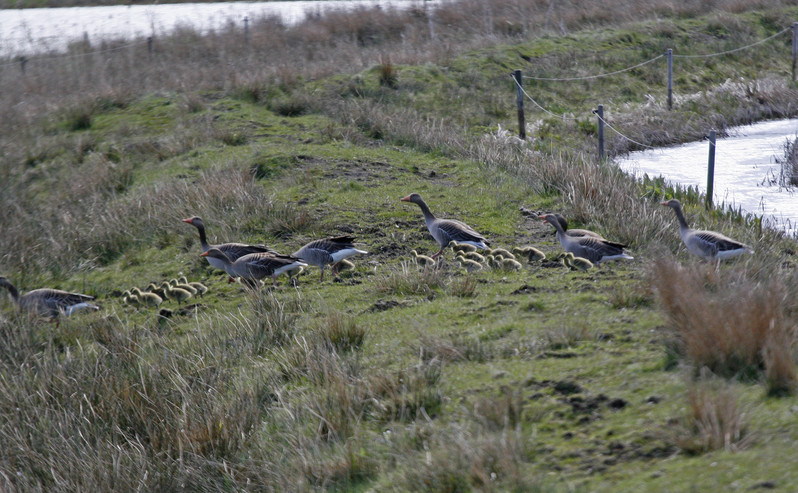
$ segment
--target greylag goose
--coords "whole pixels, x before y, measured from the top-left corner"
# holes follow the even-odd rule
[[[680,225],[679,230],[681,238],[687,249],[691,253],[707,260],[720,260],[735,257],[744,253],[753,253],[751,247],[717,232],[704,230],[697,230],[691,229],[688,225],[683,212],[681,204],[677,199],[672,199],[667,201],[661,202],[661,205],[670,207],[674,210]]]
[[[157,294],[153,292],[143,292],[137,287],[131,288],[131,294],[136,297],[139,303],[143,305],[148,305],[157,307],[163,302],[163,298]]]
[[[577,257],[571,252],[567,252],[563,258],[565,264],[573,270],[580,270],[585,272],[593,267],[593,263],[586,259],[581,257]]]
[[[503,248],[495,248],[490,250],[490,254],[495,256],[499,256],[505,259],[511,259],[515,260],[515,255],[509,251]]]
[[[49,318],[59,324],[58,318],[61,313],[68,317],[77,310],[87,309],[97,311],[99,307],[88,302],[96,299],[92,296],[78,293],[73,293],[57,289],[43,288],[32,290],[21,296],[12,283],[5,276],[0,276],[0,285],[8,290],[11,296],[21,309]]]
[[[191,292],[181,288],[173,286],[168,282],[164,281],[161,286],[164,291],[166,298],[177,301],[178,305],[184,302],[191,298],[193,295]]]
[[[477,247],[471,244],[467,244],[465,243],[461,244],[454,240],[451,240],[447,246],[451,248],[455,252],[459,252],[461,251],[465,253],[476,252]]]
[[[519,254],[519,256],[526,258],[530,263],[545,260],[546,258],[545,254],[537,248],[531,246],[519,247],[517,246],[512,249],[512,251]]]
[[[567,221],[563,215],[559,213],[553,213],[562,227],[567,236],[576,237],[592,237],[600,239],[606,242],[617,246],[620,248],[627,248],[628,245],[607,240],[601,235],[593,231],[585,229],[569,229]]]
[[[216,245],[210,244],[207,241],[204,222],[199,216],[190,217],[181,221],[192,225],[198,229],[201,247],[203,253],[207,252],[210,248],[216,248],[223,252],[233,263],[239,258],[247,254],[268,252],[275,253],[272,249],[264,245],[254,245],[239,243],[225,243]],[[224,270],[224,261],[213,257],[206,257],[210,265],[215,268],[220,270]],[[229,275],[233,275],[228,272]]]
[[[436,260],[431,257],[424,255],[418,254],[417,250],[411,250],[411,255],[414,261],[418,266],[426,268],[429,267],[434,267],[436,264]]]
[[[478,271],[483,269],[482,264],[476,261],[472,260],[460,255],[455,258],[465,270],[469,273]]]
[[[273,253],[252,253],[239,258],[234,262],[222,251],[217,248],[211,248],[201,256],[216,258],[224,263],[226,271],[233,277],[239,277],[253,285],[259,285],[258,281],[269,276],[273,278],[273,285],[276,286],[277,276],[301,266],[309,265],[296,257]]]
[[[573,253],[577,257],[581,257],[589,260],[596,265],[600,265],[601,262],[617,259],[633,259],[633,257],[624,252],[623,248],[620,244],[608,241],[604,239],[591,236],[573,237],[566,234],[561,224],[554,214],[549,213],[538,217],[553,225],[556,230],[556,237],[565,251]]]
[[[420,207],[423,214],[427,228],[433,237],[440,245],[440,250],[431,257],[433,259],[438,257],[446,246],[453,240],[459,244],[469,244],[481,249],[489,249],[489,243],[484,237],[469,226],[462,222],[456,220],[436,218],[427,205],[418,193],[413,193],[401,199],[401,201],[415,203]]]
[[[325,266],[332,264],[332,271],[334,276],[337,276],[337,263],[344,259],[357,254],[367,254],[368,252],[357,249],[354,245],[354,237],[350,236],[339,236],[315,240],[308,243],[292,254],[293,257],[299,259],[307,265],[314,265],[320,268],[321,271],[320,280],[323,280]]]

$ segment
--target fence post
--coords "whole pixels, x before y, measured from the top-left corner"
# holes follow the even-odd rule
[[[673,102],[673,97],[672,93],[673,89],[673,50],[669,48],[666,52],[667,56],[667,92],[668,110],[672,110]]]
[[[598,118],[598,152],[600,161],[604,161],[604,155],[605,157],[604,148],[604,110],[603,105],[599,104],[597,107],[596,113]]]
[[[798,55],[798,22],[794,22],[792,25],[792,80],[795,81],[796,79],[796,62]]]
[[[245,16],[244,21],[244,31],[245,43],[247,47],[249,44],[249,21],[248,16]]]
[[[27,57],[23,56],[20,56],[19,59],[21,71],[23,76],[25,75],[26,71],[26,65],[28,61]]]
[[[148,36],[147,38],[148,54],[149,55],[151,56],[153,52],[153,38],[152,36]]]
[[[716,142],[716,130],[711,130],[709,134],[709,143],[708,166],[707,185],[706,206],[707,210],[712,208],[714,181],[715,154]]]
[[[516,96],[519,130],[519,139],[525,140],[526,136],[525,127],[524,102],[522,84],[522,70],[515,70],[513,74],[516,84]]]

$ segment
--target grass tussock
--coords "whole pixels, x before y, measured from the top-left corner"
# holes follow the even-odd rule
[[[679,356],[692,367],[699,369],[705,368],[718,375],[729,377],[759,378],[762,374],[766,375],[770,391],[782,392],[787,388],[794,388],[796,373],[792,352],[796,341],[795,326],[785,314],[786,292],[784,285],[776,280],[757,281],[733,269],[716,270],[711,264],[695,264],[684,266],[670,259],[659,259],[653,264],[651,275],[654,290],[670,325],[672,343]]]
[[[728,388],[711,388],[704,383],[689,388],[687,394],[687,415],[676,421],[676,426],[671,430],[673,443],[688,455],[696,455],[717,450],[739,451],[750,445],[753,438],[746,415],[733,391]]]
[[[430,298],[434,296],[437,291],[446,285],[448,275],[444,269],[438,267],[432,268],[420,268],[414,262],[402,261],[399,265],[391,269],[387,273],[380,276],[375,282],[375,289],[380,293],[392,295],[420,295]]]

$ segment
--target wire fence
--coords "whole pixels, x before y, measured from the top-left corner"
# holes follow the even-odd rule
[[[550,82],[566,82],[590,80],[618,75],[644,66],[655,62],[663,58],[668,58],[668,78],[669,110],[671,106],[672,68],[672,58],[688,59],[709,58],[732,54],[743,51],[773,40],[789,31],[793,31],[793,48],[792,52],[793,62],[793,80],[795,80],[795,74],[798,39],[798,22],[791,26],[783,29],[772,35],[752,43],[729,50],[712,53],[693,55],[678,55],[669,50],[665,53],[631,66],[613,72],[573,77],[540,77],[524,75],[520,75],[520,71],[510,75],[515,85],[519,103],[519,125],[524,121],[522,117],[523,107],[523,98],[527,99],[537,108],[552,117],[565,121],[576,121],[579,117],[562,114],[557,114],[546,108],[533,98],[523,87],[522,80],[528,80]],[[617,129],[595,110],[591,113],[596,114],[600,126],[606,126],[621,138],[626,140],[643,149],[654,149],[654,146],[633,139]],[[600,142],[599,155],[604,157],[603,142]],[[525,135],[525,128],[522,133],[519,128],[519,133]]]

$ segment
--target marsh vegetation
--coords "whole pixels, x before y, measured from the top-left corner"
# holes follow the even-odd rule
[[[103,310],[64,319],[57,328],[18,311],[4,295],[0,307],[0,489],[11,491],[341,491],[668,491],[718,487],[791,489],[798,477],[791,459],[797,438],[795,423],[796,243],[736,210],[704,210],[702,196],[655,178],[637,182],[595,156],[595,129],[590,111],[599,101],[611,108],[607,118],[636,141],[656,145],[691,140],[711,126],[718,129],[765,118],[795,116],[796,88],[790,77],[789,37],[721,58],[680,61],[674,110],[666,109],[663,68],[646,65],[615,78],[566,83],[532,82],[526,89],[556,115],[530,109],[527,142],[514,139],[515,95],[509,71],[518,67],[541,76],[605,73],[634,65],[671,47],[683,54],[719,52],[754,43],[788,27],[798,16],[793,2],[637,2],[540,3],[523,1],[473,2],[465,0],[424,11],[364,10],[315,18],[290,29],[265,19],[255,24],[247,46],[235,30],[201,37],[187,29],[155,42],[155,49],[74,45],[69,56],[31,58],[23,75],[12,60],[0,71],[0,210],[0,272],[25,290],[46,286],[95,295]],[[498,246],[534,245],[553,258],[561,249],[537,213],[560,210],[574,227],[587,227],[628,246],[636,258],[580,272],[551,261],[524,264],[520,270],[488,269],[466,273],[448,249],[431,269],[414,264],[409,253],[432,254],[438,249],[418,213],[398,201],[412,192],[419,192],[441,216],[464,220]],[[276,289],[251,290],[206,265],[194,229],[180,221],[195,214],[205,219],[211,241],[263,242],[285,254],[318,237],[351,234],[369,250],[335,281],[306,271],[295,288],[281,278]],[[714,266],[686,254],[671,212],[657,204],[678,197],[694,225],[723,232],[752,246],[756,253]],[[123,291],[182,275],[209,287],[191,308],[165,301],[168,312],[123,304]],[[628,139],[608,138],[610,156],[635,148]]]

